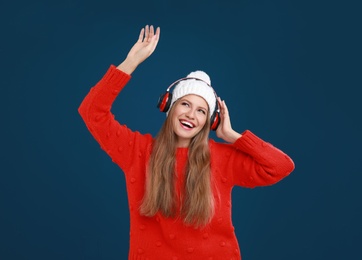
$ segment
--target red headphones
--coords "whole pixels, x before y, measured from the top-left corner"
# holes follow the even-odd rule
[[[172,94],[170,91],[171,88],[181,81],[192,79],[198,80],[203,82],[213,89],[213,90],[216,100],[215,108],[211,115],[210,120],[210,129],[214,131],[216,131],[216,130],[220,123],[220,112],[218,106],[217,97],[216,93],[210,84],[201,79],[192,77],[185,77],[187,78],[182,78],[176,81],[169,86],[164,94],[160,95],[157,105],[157,107],[161,112],[165,112],[165,113],[170,109],[172,98]]]

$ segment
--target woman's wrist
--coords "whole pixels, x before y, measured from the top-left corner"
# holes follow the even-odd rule
[[[132,74],[137,67],[138,65],[138,63],[130,59],[126,58],[121,64],[117,66],[117,70],[118,69],[130,75]]]
[[[225,140],[226,141],[230,143],[233,143],[242,136],[241,134],[233,130],[232,130],[226,134],[225,137],[226,137]]]

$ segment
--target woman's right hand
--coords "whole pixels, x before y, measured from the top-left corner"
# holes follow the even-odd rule
[[[154,27],[146,25],[146,27],[141,29],[138,40],[133,46],[129,52],[125,61],[120,64],[117,68],[128,74],[130,74],[135,70],[137,66],[150,56],[155,50],[159,40],[160,34],[160,28],[158,27],[154,33]]]

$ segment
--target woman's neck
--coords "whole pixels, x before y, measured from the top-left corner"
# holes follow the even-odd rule
[[[190,143],[190,139],[182,139],[178,138],[176,145],[176,148],[188,148]]]

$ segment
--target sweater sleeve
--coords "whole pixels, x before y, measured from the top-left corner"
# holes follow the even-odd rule
[[[124,171],[131,167],[133,158],[135,158],[134,154],[141,150],[145,151],[152,138],[150,134],[142,135],[138,132],[133,132],[126,126],[119,123],[111,112],[111,107],[116,97],[129,81],[131,76],[119,70],[113,65],[111,65],[106,73],[98,83],[91,89],[82,102],[78,110],[87,127],[90,132],[100,145],[103,150],[111,157],[113,161],[119,165],[122,169]]]
[[[252,188],[259,186],[265,186],[274,184],[290,174],[294,170],[295,166],[291,158],[283,152],[269,143],[261,139],[250,131],[246,130],[238,140],[232,145],[234,148],[234,152],[231,161],[233,183],[236,185]]]

